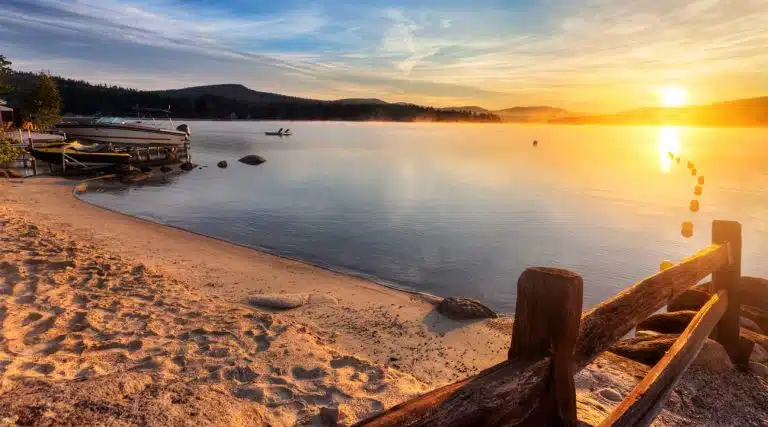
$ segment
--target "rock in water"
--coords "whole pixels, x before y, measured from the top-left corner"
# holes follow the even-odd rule
[[[497,318],[498,316],[494,311],[475,300],[462,297],[447,297],[437,306],[437,311],[450,318],[456,320],[487,318]]]
[[[262,157],[258,155],[248,155],[239,159],[239,162],[249,165],[258,165],[264,163],[266,160]]]
[[[228,167],[228,163],[226,161],[222,160],[223,161],[218,162],[217,166],[220,168],[226,168]]]
[[[185,171],[189,171],[194,169],[198,166],[196,164],[189,162],[185,162],[180,165],[180,169]]]
[[[248,298],[248,303],[257,307],[261,307],[284,310],[296,308],[305,305],[309,299],[309,294],[264,294],[251,297]]]
[[[151,167],[147,167],[145,166],[140,168],[141,172],[148,173],[150,173],[152,171]]]
[[[638,324],[636,328],[638,331],[647,330],[658,332],[663,334],[680,333],[685,329],[696,314],[696,311],[686,310],[684,311],[679,311],[663,313],[657,313],[652,315]]]
[[[161,166],[160,169],[161,172],[166,173],[172,171],[172,169],[170,167],[166,166]]]

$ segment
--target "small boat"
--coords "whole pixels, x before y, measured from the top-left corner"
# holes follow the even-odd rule
[[[138,117],[133,120],[116,117],[99,117],[87,118],[79,117],[63,120],[55,126],[59,131],[64,132],[67,136],[93,142],[119,145],[146,146],[152,146],[165,145],[176,146],[188,144],[190,136],[190,130],[188,125],[184,124],[174,128],[170,115],[170,111],[158,109],[137,109]],[[166,114],[170,128],[155,120],[153,114]]]
[[[130,164],[131,158],[129,153],[102,151],[103,147],[98,145],[91,146],[87,146],[77,143],[73,143],[60,147],[38,148],[29,149],[29,152],[35,159],[49,163],[60,163],[65,160],[71,163],[79,164],[83,166],[99,166],[125,164]]]
[[[283,130],[283,128],[281,128],[277,131],[271,132],[265,132],[265,135],[270,136],[291,136],[292,134],[290,130],[290,129]]]

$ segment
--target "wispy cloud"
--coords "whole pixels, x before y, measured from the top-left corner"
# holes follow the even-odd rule
[[[658,3],[641,0],[506,1],[477,0],[469,7],[464,0],[443,0],[435,7],[425,0],[416,4],[393,0],[375,7],[333,0],[316,0],[308,5],[296,0],[287,0],[279,5],[265,0],[210,2],[192,0],[3,0],[0,6],[0,50],[24,69],[45,69],[79,78],[151,88],[235,81],[260,89],[326,98],[365,95],[403,101],[448,104],[484,104],[492,107],[550,103],[578,109],[615,109],[653,102],[657,86],[671,83],[691,86],[692,98],[703,102],[715,99],[768,93],[768,3],[764,0],[670,0]]]

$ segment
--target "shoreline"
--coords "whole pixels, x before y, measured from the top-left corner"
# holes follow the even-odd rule
[[[260,246],[253,246],[242,244],[204,233],[182,227],[128,214],[115,209],[89,202],[89,201],[79,196],[88,192],[87,187],[81,191],[76,188],[81,184],[109,178],[113,176],[103,176],[99,177],[86,179],[73,184],[72,191],[73,196],[81,202],[90,206],[127,217],[166,227],[172,228],[246,249],[277,257],[286,260],[301,263],[316,268],[334,273],[368,281],[373,284],[385,287],[392,290],[423,298],[425,302],[436,305],[445,298],[431,293],[408,288],[403,285],[362,272],[342,267],[335,267],[329,264],[321,264],[297,257],[281,254],[278,250]],[[500,318],[511,318],[515,313],[497,313]]]
[[[0,412],[12,423],[35,425],[137,425],[330,425],[322,411],[334,412],[340,425],[350,424],[435,388],[470,376],[506,359],[511,340],[512,318],[454,321],[441,315],[427,298],[367,280],[103,208],[78,199],[73,189],[80,181],[41,176],[17,181],[0,180],[0,291],[6,298],[0,302]],[[743,404],[746,398],[760,399],[761,380],[718,365],[713,368],[705,360],[686,373],[654,425],[705,425],[707,420],[765,416],[757,407],[736,415],[726,407]],[[606,351],[575,376],[579,420],[597,426],[649,371],[646,366]],[[303,305],[285,311],[249,305],[250,297],[280,293],[308,295]],[[689,405],[693,395],[716,393],[727,405]],[[710,384],[730,380],[739,392],[710,391]]]

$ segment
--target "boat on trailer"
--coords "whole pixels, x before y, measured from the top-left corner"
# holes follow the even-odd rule
[[[100,117],[86,118],[78,117],[73,120],[65,119],[54,127],[60,131],[65,133],[67,137],[98,143],[117,145],[146,146],[182,146],[189,143],[191,133],[188,125],[182,124],[174,128],[174,124],[170,117],[170,111],[161,109],[137,108],[138,115],[136,119],[128,119],[116,117]],[[158,121],[153,117],[158,114],[164,114],[167,120]]]

